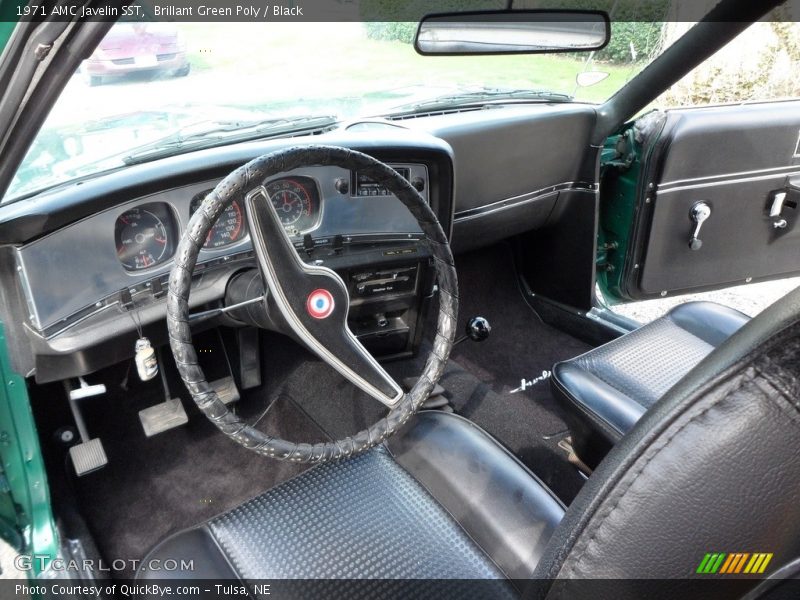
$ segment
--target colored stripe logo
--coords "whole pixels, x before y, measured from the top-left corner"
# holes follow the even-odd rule
[[[309,294],[306,304],[307,311],[310,316],[316,319],[324,319],[330,316],[333,312],[335,305],[334,299],[331,293],[324,289],[317,289]]]
[[[700,564],[697,568],[696,573],[701,574],[763,574],[771,560],[774,553],[706,553]]]

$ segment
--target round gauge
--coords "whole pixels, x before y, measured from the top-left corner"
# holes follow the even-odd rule
[[[266,186],[266,190],[284,227],[289,227],[296,224],[303,217],[310,216],[312,211],[312,202],[309,193],[303,185],[291,179],[282,179],[271,183]]]
[[[209,249],[214,249],[223,247],[239,241],[244,238],[245,230],[245,225],[243,211],[240,205],[237,201],[233,201],[225,210],[216,222],[209,233],[204,244],[204,248]],[[199,208],[208,192],[196,195],[190,206],[190,210],[192,214]]]
[[[115,226],[115,240],[118,258],[125,268],[129,270],[139,270],[151,267],[168,258],[169,238],[165,224],[154,212],[141,208],[134,208],[121,215],[117,220]]]

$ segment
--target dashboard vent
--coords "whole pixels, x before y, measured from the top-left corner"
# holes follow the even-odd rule
[[[259,140],[278,139],[287,139],[299,137],[314,136],[321,135],[337,129],[337,124],[333,124],[331,125],[322,127],[306,129],[301,129],[291,132],[284,132],[273,135],[266,135]]]
[[[376,118],[374,119],[356,121],[348,124],[343,128],[348,131],[371,131],[385,129],[402,129],[406,130],[407,128],[401,125],[391,122],[383,118]]]

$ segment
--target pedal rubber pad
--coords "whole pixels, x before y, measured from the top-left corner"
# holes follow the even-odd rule
[[[220,400],[226,405],[237,401],[240,399],[240,394],[233,377],[227,376],[214,381],[210,382],[211,386],[217,394]]]
[[[77,475],[81,476],[104,467],[108,462],[101,439],[95,438],[88,441],[70,447],[69,452],[71,459]]]
[[[188,417],[184,409],[180,399],[172,399],[139,411],[139,417],[141,422],[146,436],[150,437],[185,424],[188,422]]]

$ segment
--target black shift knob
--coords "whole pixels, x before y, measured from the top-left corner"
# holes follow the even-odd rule
[[[472,340],[478,342],[484,341],[489,337],[491,330],[491,326],[488,320],[483,317],[477,316],[470,319],[467,323],[465,330],[466,335]]]

